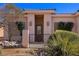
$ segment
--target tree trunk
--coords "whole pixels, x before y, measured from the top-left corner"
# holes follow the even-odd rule
[[[20,30],[20,34],[21,38],[20,42],[22,46],[22,30]]]

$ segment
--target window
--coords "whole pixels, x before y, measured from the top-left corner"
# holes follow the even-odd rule
[[[54,25],[54,31],[58,30],[56,29],[63,30],[72,31],[72,30],[74,23],[72,22],[55,22]]]

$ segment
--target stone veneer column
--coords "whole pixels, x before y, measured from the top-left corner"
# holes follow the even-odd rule
[[[52,23],[51,20],[51,14],[44,14],[44,42],[46,43],[48,39],[51,34],[52,27],[51,29],[52,24],[50,23]]]
[[[29,36],[30,42],[34,42],[35,38],[35,15],[33,14],[28,14],[28,28],[30,36],[29,34]]]
[[[24,48],[28,48],[29,46],[29,34],[28,30],[23,30],[23,31],[22,35],[23,33],[22,38],[22,45]]]

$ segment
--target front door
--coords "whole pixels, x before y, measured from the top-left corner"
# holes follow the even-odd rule
[[[35,42],[43,42],[43,15],[36,15],[35,18]]]

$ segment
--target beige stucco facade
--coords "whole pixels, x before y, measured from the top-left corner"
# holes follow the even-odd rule
[[[43,24],[43,29],[44,27],[43,32],[44,36],[43,37],[44,42],[48,42],[47,41],[50,35],[54,32],[54,28],[56,28],[54,26],[56,22],[73,22],[74,24],[72,31],[78,33],[79,33],[79,26],[78,28],[79,22],[79,13],[77,12],[73,14],[72,13],[68,14],[67,13],[65,14],[66,13],[58,14],[54,11],[56,10],[30,10],[22,12],[24,13],[25,17],[27,17],[28,22],[28,26],[29,34],[35,34],[35,15],[43,15],[44,16],[43,21],[44,21]],[[34,42],[35,42],[35,35],[34,35],[33,36],[32,35],[30,39],[32,39],[29,41]],[[30,21],[32,24],[32,26],[29,25]],[[49,25],[46,24],[50,23],[49,24]],[[47,34],[47,35],[46,36],[46,34]]]
[[[43,42],[41,43],[46,43],[49,37],[54,31],[55,27],[55,23],[58,22],[73,22],[74,24],[72,31],[78,33],[79,35],[79,25],[78,27],[79,23],[79,12],[78,12],[71,14],[66,14],[68,13],[64,14],[66,13],[58,14],[57,15],[56,10],[24,10],[26,11],[22,11],[21,15],[19,15],[15,17],[16,16],[7,15],[6,17],[5,28],[4,26],[5,30],[4,33],[4,37],[5,39],[9,39],[9,34],[7,33],[11,32],[13,36],[11,39],[15,39],[17,38],[20,39],[18,37],[19,33],[18,35],[19,31],[15,28],[17,27],[14,25],[8,26],[10,25],[6,25],[7,24],[11,22],[12,22],[11,25],[14,21],[15,24],[17,21],[21,21],[25,23],[25,29],[23,31],[22,41],[22,45],[25,47],[29,47],[29,44],[32,43],[38,43]],[[40,21],[37,25],[36,20],[39,20],[39,19],[35,17],[38,16],[38,17],[41,16],[41,18],[43,20],[42,22],[41,19]],[[11,31],[9,31],[9,26],[11,29]],[[41,33],[42,36],[40,36]],[[39,37],[39,41],[38,39]],[[41,40],[42,39],[44,40]]]

